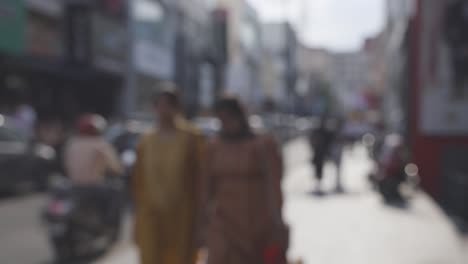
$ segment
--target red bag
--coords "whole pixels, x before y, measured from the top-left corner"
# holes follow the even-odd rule
[[[268,205],[271,216],[274,220],[275,224],[263,249],[263,260],[264,264],[287,264],[287,258],[286,256],[289,244],[289,227],[284,222],[280,210],[278,210],[279,206],[276,204],[277,200],[274,193],[277,186],[278,182],[275,182],[268,165],[267,155],[270,155],[263,143],[261,146],[261,153],[264,158],[263,165],[263,171],[266,183],[268,199],[269,203]]]
[[[280,245],[271,245],[264,249],[264,257],[263,255],[264,261],[263,259],[264,264],[286,264],[286,258],[284,250]]]

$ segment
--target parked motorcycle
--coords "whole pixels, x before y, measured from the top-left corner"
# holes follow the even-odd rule
[[[43,213],[44,223],[46,224],[50,241],[55,252],[55,256],[57,263],[73,263],[77,261],[83,261],[88,262],[92,259],[99,256],[107,251],[117,240],[120,232],[123,210],[123,206],[122,195],[124,188],[121,177],[112,177],[105,186],[93,187],[73,186],[67,179],[61,179],[55,182],[51,188],[51,196]]]
[[[404,144],[401,136],[397,134],[388,134],[385,138],[381,146],[378,147],[377,152],[375,147],[369,145],[369,143],[376,144],[376,141],[369,140],[364,139],[364,142],[370,151],[373,151],[372,157],[375,165],[373,171],[369,174],[369,179],[372,185],[382,196],[385,203],[390,204],[405,204],[408,199],[412,197],[416,192],[418,190],[420,181],[418,167],[414,164],[410,162],[408,151]]]

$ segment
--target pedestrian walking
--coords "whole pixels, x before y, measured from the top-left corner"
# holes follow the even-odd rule
[[[219,137],[214,139],[208,146],[206,160],[210,162],[205,166],[204,189],[204,200],[210,210],[207,235],[208,257],[208,264],[248,264],[271,263],[282,264],[286,262],[285,255],[288,233],[281,216],[282,202],[282,194],[280,184],[283,170],[282,159],[279,148],[272,137],[267,136],[255,135],[248,123],[246,114],[240,102],[235,98],[225,97],[216,104],[216,112],[223,125]]]
[[[333,140],[330,153],[331,161],[335,164],[336,170],[336,177],[335,190],[337,193],[341,193],[345,191],[343,186],[341,169],[343,152],[345,141],[343,131],[344,123],[345,121],[343,119],[337,118],[335,122],[331,126],[333,133]]]
[[[312,161],[315,171],[315,176],[317,181],[316,190],[316,194],[323,194],[321,183],[322,184],[324,164],[329,157],[332,144],[334,140],[334,132],[331,127],[331,123],[327,116],[323,116],[321,119],[320,124],[318,128],[312,131],[310,138],[310,145],[314,152],[314,155]]]
[[[195,230],[197,210],[197,185],[201,165],[203,144],[201,134],[180,117],[180,103],[179,98],[175,90],[170,86],[154,97],[154,104],[159,123],[155,130],[143,136],[137,150],[138,156],[132,181],[135,205],[135,238],[140,254],[140,263],[145,264],[186,264],[195,262],[197,248]]]

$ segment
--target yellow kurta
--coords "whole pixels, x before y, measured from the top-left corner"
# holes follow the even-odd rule
[[[197,201],[196,193],[202,155],[202,138],[196,131],[186,124],[178,123],[175,135],[170,138],[161,138],[157,131],[150,133],[142,138],[138,151],[138,158],[133,177],[133,188],[136,207],[135,218],[135,239],[140,251],[140,264],[184,264],[193,263],[195,252],[195,224]]]

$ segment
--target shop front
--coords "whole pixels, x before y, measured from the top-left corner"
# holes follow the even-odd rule
[[[468,48],[468,39],[465,34],[468,23],[468,2],[459,0],[454,1],[426,0],[418,0],[417,5],[417,13],[412,23],[411,54],[412,73],[410,110],[411,116],[410,128],[411,139],[415,160],[420,168],[424,188],[438,200],[452,214],[460,216],[468,220],[468,167],[466,160],[468,156],[468,94],[467,90],[468,58],[465,53]]]
[[[29,103],[36,111],[39,119],[59,119],[67,123],[72,122],[81,112],[96,112],[108,117],[114,113],[115,101],[112,96],[121,81],[119,77],[91,68],[75,68],[59,60],[41,59],[30,57],[7,57],[3,56],[0,63],[0,82],[2,88],[0,92],[1,104],[13,111],[14,104]]]
[[[10,29],[16,32],[10,38],[0,39],[0,111],[13,111],[16,103],[28,103],[36,110],[39,120],[59,119],[66,123],[72,124],[74,119],[82,112],[96,112],[108,117],[112,116],[115,112],[117,96],[123,81],[122,74],[126,61],[120,57],[126,52],[126,47],[117,46],[117,50],[106,47],[102,43],[110,43],[114,47],[117,42],[113,39],[103,39],[106,34],[102,34],[102,27],[113,35],[123,27],[117,22],[113,28],[104,23],[96,14],[104,13],[93,7],[88,8],[88,15],[82,18],[89,21],[69,27],[65,26],[71,21],[76,13],[68,12],[63,0],[35,0],[19,1],[15,0],[7,7],[7,1],[0,2],[0,10],[4,9],[16,14],[23,14],[21,20],[1,16],[0,31],[2,36],[6,36]],[[89,58],[83,58],[83,63],[78,63],[70,58],[75,51],[87,46],[91,47],[88,53],[83,53]],[[88,25],[97,29],[79,38],[67,38],[78,32],[85,32],[81,28]],[[2,28],[7,23],[8,27]]]
[[[132,22],[134,30],[133,32],[131,66],[128,78],[128,82],[124,105],[126,105],[126,113],[128,117],[141,116],[145,117],[152,116],[152,95],[160,89],[160,84],[167,81],[172,82],[174,79],[174,51],[175,29],[175,18],[169,7],[157,1],[145,0],[137,0],[132,2]]]

